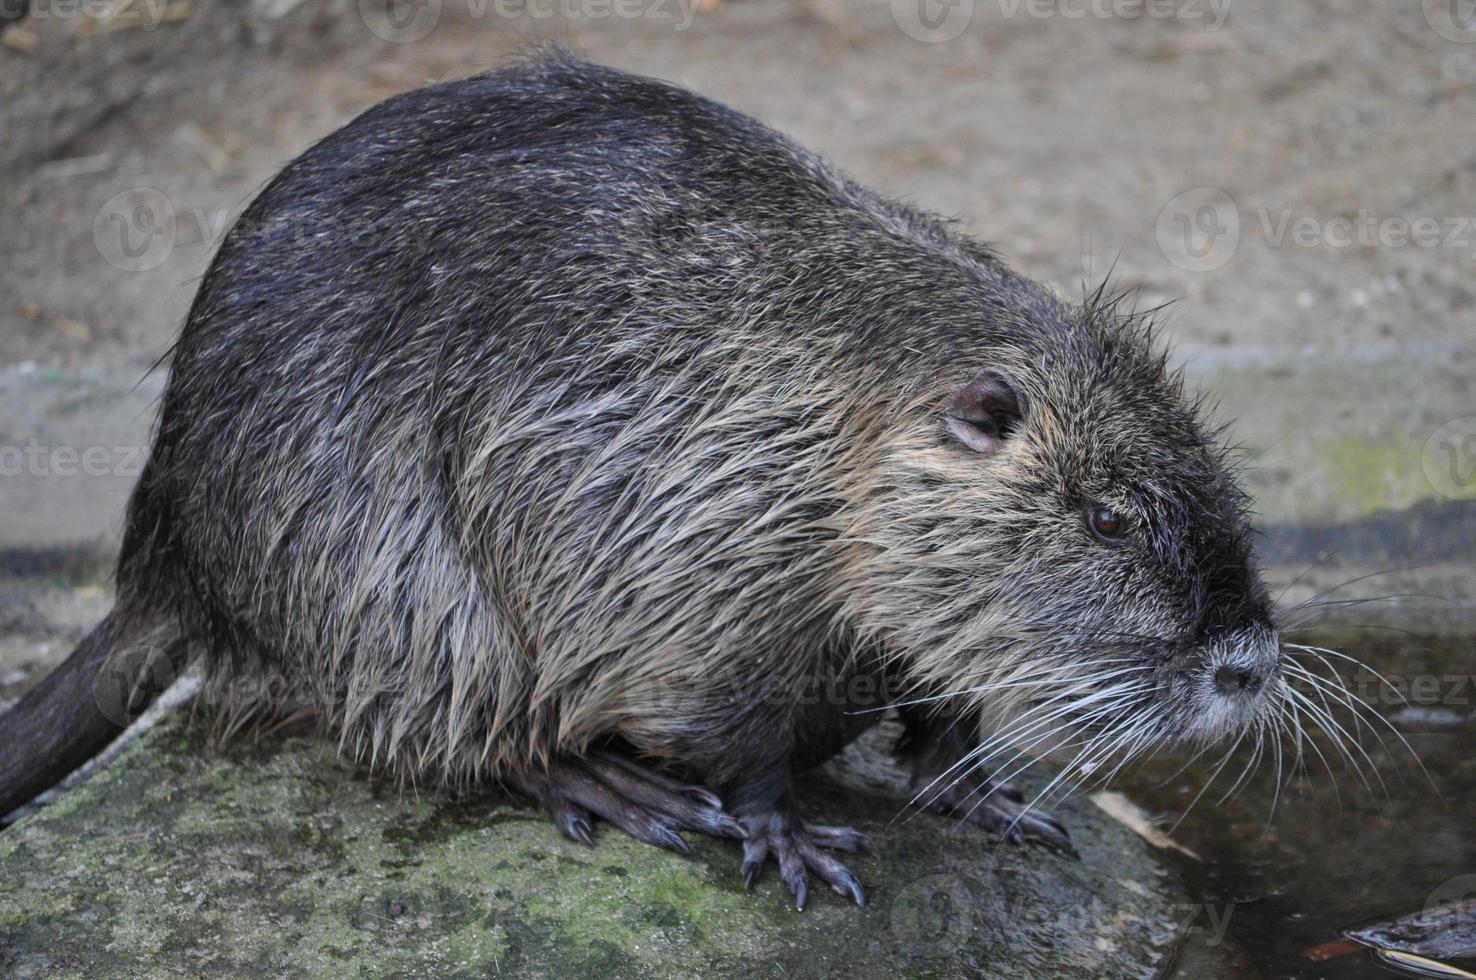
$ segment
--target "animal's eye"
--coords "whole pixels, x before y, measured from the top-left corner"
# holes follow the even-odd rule
[[[1089,504],[1086,509],[1086,523],[1093,534],[1102,540],[1115,541],[1121,538],[1127,531],[1127,523],[1116,511],[1103,505]]]

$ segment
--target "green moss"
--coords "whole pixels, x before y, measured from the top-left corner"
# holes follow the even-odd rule
[[[1266,523],[1317,524],[1353,520],[1381,510],[1399,510],[1439,496],[1425,473],[1424,453],[1433,434],[1451,418],[1470,413],[1469,372],[1459,369],[1439,369],[1420,361],[1320,357],[1275,365],[1256,364],[1196,373],[1191,386],[1215,394],[1217,419],[1232,423],[1231,441],[1243,448],[1246,464],[1243,477]],[[1421,393],[1412,401],[1410,391]]]
[[[1087,858],[1079,865],[1039,851],[999,847],[981,833],[926,816],[891,823],[900,804],[849,790],[843,769],[807,783],[806,805],[829,820],[848,821],[880,839],[884,856],[853,862],[871,891],[869,907],[856,909],[816,887],[809,910],[798,914],[772,869],[750,894],[741,886],[737,843],[693,838],[690,857],[650,848],[601,825],[594,850],[563,839],[541,813],[499,797],[454,801],[429,793],[405,797],[335,756],[332,746],[303,738],[214,751],[203,734],[176,717],[140,740],[109,771],[0,837],[0,974],[236,975],[247,972],[301,976],[692,976],[743,975],[958,976],[979,972],[1118,973],[1121,965],[1163,961],[1170,943],[1152,924],[1172,920],[1173,882],[1133,836],[1076,803],[1065,813]],[[1063,912],[1089,907],[1090,897],[1115,914],[1073,918]],[[957,903],[940,921],[939,894]]]
[[[1438,498],[1434,488],[1424,476],[1418,446],[1375,441],[1344,435],[1326,440],[1316,461],[1329,482],[1329,490],[1352,516],[1360,516],[1386,509],[1403,509],[1422,500]]]

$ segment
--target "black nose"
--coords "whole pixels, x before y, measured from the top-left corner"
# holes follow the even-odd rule
[[[1258,672],[1233,666],[1227,664],[1219,667],[1213,677],[1217,689],[1222,695],[1231,696],[1253,693],[1261,687],[1262,677]]]

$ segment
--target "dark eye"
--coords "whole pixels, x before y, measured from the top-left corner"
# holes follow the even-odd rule
[[[1086,509],[1086,523],[1093,534],[1104,541],[1117,541],[1128,531],[1126,521],[1114,510],[1103,505],[1089,504]]]

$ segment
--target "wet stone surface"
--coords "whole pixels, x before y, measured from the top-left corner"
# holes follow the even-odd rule
[[[457,801],[431,791],[409,796],[336,757],[332,745],[306,737],[211,747],[202,726],[180,712],[132,744],[114,764],[54,805],[0,833],[0,973],[9,976],[359,976],[676,977],[724,975],[895,977],[1153,975],[1170,959],[1184,901],[1179,876],[1136,837],[1079,798],[1058,809],[1083,856],[1078,863],[1041,849],[1001,846],[981,831],[929,815],[899,816],[900,775],[882,760],[878,732],[805,784],[801,804],[818,819],[851,823],[876,838],[882,854],[852,862],[871,894],[864,910],[822,891],[797,913],[772,868],[751,894],[742,890],[736,843],[692,838],[690,857],[655,850],[602,826],[594,850],[564,840],[539,811],[495,795]]]

